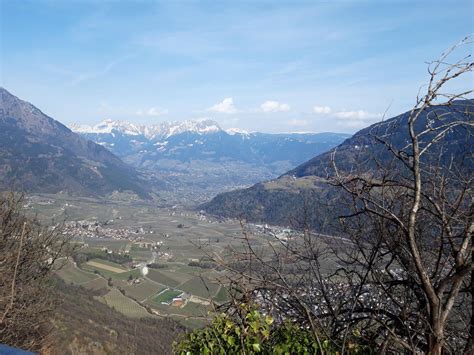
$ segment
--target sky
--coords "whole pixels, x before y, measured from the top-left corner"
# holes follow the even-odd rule
[[[427,62],[437,59],[443,51],[474,31],[473,1],[456,0],[450,1],[343,0],[327,1],[87,1],[0,0],[0,85],[15,95],[30,102],[52,117],[66,124],[94,124],[106,119],[126,120],[133,123],[152,124],[164,121],[210,118],[215,120],[224,128],[236,127],[250,131],[275,132],[354,132],[386,117],[390,117],[411,109],[420,87],[428,81]],[[473,86],[473,75],[459,79],[451,89],[458,90]],[[472,53],[472,45],[459,50],[458,56]]]

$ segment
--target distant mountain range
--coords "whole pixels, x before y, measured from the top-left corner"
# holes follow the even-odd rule
[[[250,221],[286,225],[302,223],[302,219],[316,226],[320,217],[327,214],[327,206],[341,198],[340,192],[326,184],[326,177],[332,170],[330,164],[331,156],[335,151],[335,161],[340,172],[362,171],[369,173],[376,171],[375,161],[387,165],[393,158],[386,146],[378,141],[376,137],[382,138],[396,148],[403,148],[408,142],[407,121],[410,113],[407,112],[396,117],[373,125],[358,132],[333,149],[315,157],[271,181],[259,183],[251,187],[220,194],[201,207],[209,213],[223,217],[244,218]],[[471,174],[474,168],[473,128],[459,127],[448,134],[444,139],[442,145],[438,145],[433,155],[423,155],[423,163],[427,164],[433,159],[441,158],[439,169],[453,169]],[[418,120],[419,129],[427,124],[436,125],[441,123],[432,120],[433,113],[443,117],[444,123],[456,120],[472,121],[474,114],[474,100],[459,100],[448,106],[436,106],[428,108]],[[397,170],[397,164],[402,164],[396,160],[392,167]],[[424,139],[429,138],[429,132]]]
[[[155,125],[137,125],[122,121],[106,120],[94,126],[84,126],[72,125],[72,129],[84,137],[105,147],[128,163],[137,168],[157,174],[164,180],[174,183],[180,188],[195,190],[203,190],[210,189],[212,194],[240,186],[250,185],[258,181],[274,178],[317,154],[327,151],[346,139],[349,135],[336,133],[302,134],[291,133],[283,134],[251,133],[236,129],[224,130],[215,121],[207,120],[176,122],[165,122]]]
[[[7,190],[11,189],[29,192],[43,192],[54,193],[62,191],[73,194],[88,195],[103,195],[118,191],[129,191],[142,197],[148,197],[148,190],[142,176],[133,168],[105,148],[82,137],[52,118],[46,115],[33,105],[16,97],[3,88],[0,88],[0,190]]]
[[[187,191],[184,196],[189,196],[188,192],[193,193],[202,201],[219,192],[273,178],[305,161],[316,154],[326,151],[343,141],[348,135],[333,133],[307,134],[278,134],[250,133],[235,129],[224,131],[216,122],[209,120],[174,122],[166,122],[156,125],[137,125],[121,121],[107,120],[95,126],[73,126],[72,130],[42,112],[31,104],[16,97],[0,87],[0,189],[50,193],[63,192],[80,195],[107,195],[116,191],[133,193],[141,197],[149,197],[152,192],[167,191],[168,196],[183,196],[174,192]]]
[[[144,125],[133,124],[125,121],[112,120],[108,119],[94,126],[72,124],[71,129],[78,133],[91,134],[105,134],[118,133],[130,136],[142,136],[151,141],[157,141],[162,140],[174,135],[186,132],[192,132],[200,134],[216,132],[221,131],[221,128],[213,120],[190,120],[182,122],[163,122],[158,124]]]

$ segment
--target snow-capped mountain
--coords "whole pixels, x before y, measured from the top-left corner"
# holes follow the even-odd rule
[[[107,119],[94,126],[80,125],[72,124],[71,129],[76,132],[83,134],[104,134],[117,133],[134,136],[138,135],[142,135],[148,139],[152,140],[161,139],[165,139],[173,135],[188,132],[201,134],[217,132],[222,130],[216,122],[211,120],[188,120],[181,122],[163,122],[159,124],[149,125],[137,125],[124,121]]]
[[[73,124],[70,128],[77,133],[81,133],[104,134],[111,133],[115,131],[125,134],[130,135],[138,135],[143,133],[142,126],[138,126],[124,121],[122,121],[107,119],[94,126],[81,125]]]
[[[226,133],[228,133],[230,135],[240,134],[245,135],[249,135],[249,133],[248,131],[237,128],[228,128],[230,129],[226,129]]]
[[[277,134],[270,134],[254,132],[250,133],[236,128],[224,130],[214,120],[191,120],[180,122],[164,122],[153,125],[138,125],[122,121],[106,120],[94,126],[72,126],[71,129],[88,139],[105,147],[133,166],[159,174],[168,173],[174,176],[178,175],[185,176],[187,186],[191,183],[199,183],[203,186],[240,186],[275,177],[316,155],[324,152],[341,143],[348,135],[335,133]]]

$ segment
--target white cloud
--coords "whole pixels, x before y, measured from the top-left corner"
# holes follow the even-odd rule
[[[317,114],[328,114],[332,112],[332,109],[328,106],[314,106],[313,108],[313,112]]]
[[[355,111],[340,111],[335,113],[334,116],[340,119],[355,120],[362,121],[366,120],[370,120],[383,117],[382,116],[382,115],[375,113],[371,113],[367,111],[362,110],[359,110]]]
[[[363,128],[367,126],[367,121],[355,120],[352,120],[348,121],[339,121],[338,120],[337,125],[340,126],[347,128],[357,128],[355,129]]]
[[[218,113],[233,114],[237,112],[237,110],[235,106],[234,107],[233,99],[231,98],[226,98],[221,102],[216,104],[207,109],[207,111],[209,111]]]
[[[144,110],[140,109],[136,111],[136,115],[143,116],[159,116],[164,115],[168,113],[168,110],[157,107],[151,107],[151,108]]]
[[[287,122],[287,124],[291,126],[296,126],[300,127],[309,125],[308,124],[308,121],[304,120],[293,119]]]
[[[334,113],[334,117],[336,118],[338,125],[348,128],[362,128],[367,126],[377,120],[382,118],[382,115],[377,113],[373,113],[363,110],[347,111],[349,110],[343,110]]]
[[[263,112],[286,112],[290,110],[290,106],[288,104],[282,103],[275,101],[265,101],[260,107]]]

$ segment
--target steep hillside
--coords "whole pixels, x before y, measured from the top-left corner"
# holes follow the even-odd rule
[[[92,354],[96,355],[109,354],[172,354],[172,345],[184,332],[184,328],[171,319],[148,318],[144,319],[130,319],[94,298],[101,292],[88,290],[80,287],[65,284],[62,280],[57,280],[56,294],[60,301],[55,313],[53,321],[53,331],[50,342],[53,354],[66,354],[70,355],[83,354]]]
[[[362,161],[366,170],[374,170],[374,160],[385,162],[392,157],[387,148],[380,140],[387,142],[396,149],[401,149],[408,144],[408,137],[407,121],[411,112],[406,112],[400,115],[383,122],[375,124],[358,132],[335,148],[336,154],[336,162],[339,169],[350,171],[357,163],[359,168]],[[435,153],[424,157],[425,164],[441,155],[445,163],[449,161],[454,161],[457,167],[472,168],[472,155],[474,151],[472,136],[472,131],[462,127],[458,128],[449,132],[441,145],[436,145]],[[451,106],[435,106],[426,110],[417,122],[415,130],[420,131],[429,126],[435,128],[455,120],[472,121],[474,117],[474,100],[455,101]],[[299,177],[308,176],[316,176],[325,177],[330,157],[334,150],[323,154],[319,155],[288,172],[284,175]],[[425,143],[432,138],[433,134],[428,132],[424,137]],[[435,120],[435,116],[443,119]],[[421,142],[421,148],[425,144]]]
[[[114,191],[131,191],[143,197],[147,196],[147,192],[140,180],[138,173],[105,148],[81,137],[57,121],[46,115],[33,105],[14,96],[4,89],[0,87],[0,189],[6,190],[11,189],[33,192],[45,192],[52,193],[63,191],[73,194],[90,195],[101,195],[110,193]]]
[[[382,143],[380,139],[397,148],[404,147],[408,141],[408,133],[406,123],[409,116],[408,112],[383,122],[375,124],[358,132],[331,151],[321,154],[291,170],[277,179],[255,185],[249,188],[220,194],[201,207],[208,213],[223,217],[244,218],[250,221],[266,222],[274,224],[299,226],[310,221],[314,228],[321,218],[315,218],[327,215],[327,207],[339,199],[341,192],[326,184],[325,178],[333,172],[331,157],[334,152],[335,162],[339,170],[346,173],[355,170],[369,173],[375,171],[377,162],[386,166],[390,163],[392,169],[396,169],[400,161],[393,161],[386,144]],[[441,168],[449,168],[472,173],[474,167],[473,158],[474,154],[473,129],[459,127],[450,132],[441,143],[433,150],[434,154],[424,156],[423,164],[427,164],[441,157]],[[431,107],[424,112],[418,122],[418,130],[430,123],[434,127],[455,120],[473,121],[474,116],[474,100],[455,101],[451,106]],[[442,116],[444,121],[433,120],[433,115]],[[425,136],[426,142],[431,133]]]

